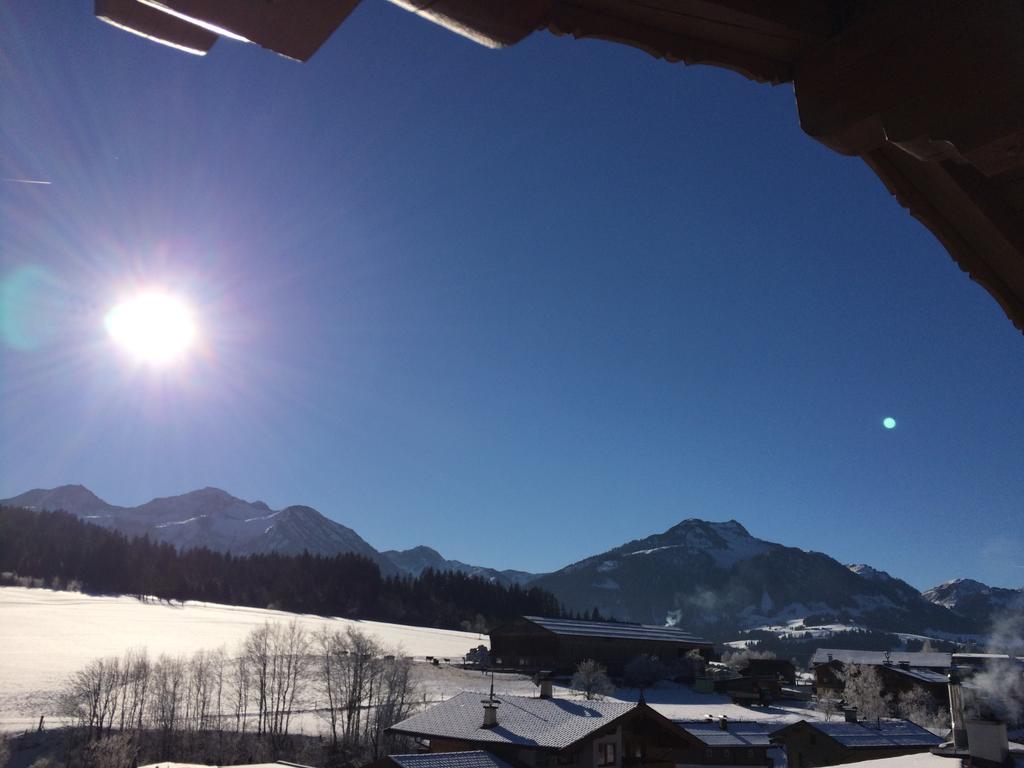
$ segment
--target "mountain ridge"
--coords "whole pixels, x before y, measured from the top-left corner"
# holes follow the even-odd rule
[[[717,522],[687,517],[662,532],[641,537],[544,574],[489,568],[443,557],[436,549],[423,545],[404,550],[377,551],[353,530],[304,505],[291,505],[275,511],[262,501],[246,502],[217,487],[206,487],[175,496],[159,497],[134,507],[112,506],[83,485],[66,485],[51,489],[34,489],[0,503],[39,509],[62,509],[88,521],[132,535],[146,535],[182,548],[203,546],[242,555],[269,552],[331,554],[355,551],[377,563],[383,575],[420,575],[424,570],[455,571],[506,585],[537,586],[551,591],[570,610],[590,613],[594,607],[611,618],[661,624],[679,624],[710,633],[720,629],[751,629],[799,619],[862,625],[889,631],[962,633],[982,631],[998,611],[1024,592],[987,586],[971,579],[955,579],[921,593],[905,581],[864,563],[844,565],[825,554],[758,539],[735,519]]]
[[[34,489],[8,499],[0,500],[0,504],[50,511],[61,509],[85,520],[131,535],[146,535],[155,540],[169,543],[180,549],[202,547],[240,555],[276,552],[283,554],[300,554],[304,551],[327,556],[351,552],[365,556],[377,564],[383,575],[395,575],[400,571],[393,563],[365,541],[354,530],[326,517],[312,507],[293,505],[274,511],[265,502],[246,502],[221,489],[210,486],[174,496],[158,497],[134,507],[113,506],[82,485],[66,485],[51,489]]]

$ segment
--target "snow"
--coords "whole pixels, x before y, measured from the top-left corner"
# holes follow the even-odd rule
[[[606,578],[598,582],[593,582],[593,587],[608,590],[620,590],[620,584],[613,579],[609,578]]]
[[[723,716],[732,721],[778,722],[780,726],[802,719],[806,720],[823,719],[823,715],[810,707],[809,703],[796,701],[779,701],[767,706],[748,707],[732,703],[729,697],[723,694],[707,694],[695,692],[690,686],[667,682],[662,682],[644,690],[645,701],[661,714],[673,720],[704,720],[709,714],[716,720]],[[616,689],[614,698],[627,701],[637,701],[640,693],[638,689]]]
[[[121,654],[129,649],[146,647],[151,656],[187,654],[203,649],[235,648],[251,630],[267,621],[286,622],[296,618],[305,629],[358,627],[386,646],[400,646],[406,655],[460,659],[472,647],[489,644],[487,636],[473,633],[356,620],[292,614],[288,612],[195,602],[177,603],[144,602],[130,597],[107,597],[20,587],[0,587],[0,730],[28,727],[43,713],[50,719],[54,711],[54,696],[66,678],[94,658]]]
[[[202,515],[194,516],[182,521],[171,521],[155,525],[154,528],[166,528],[170,526],[180,525],[184,525],[207,517],[207,515]]]
[[[959,765],[960,760],[954,761],[949,758],[936,755],[929,752],[923,752],[903,756],[863,761],[848,765],[854,765],[858,768],[948,768]]]
[[[659,547],[631,552],[626,555],[627,556],[648,555],[659,551],[681,547],[682,545],[677,544],[675,545],[667,545]]]

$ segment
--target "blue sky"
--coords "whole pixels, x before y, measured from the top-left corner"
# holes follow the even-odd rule
[[[1018,588],[1024,581],[1024,407],[1024,338],[860,161],[831,153],[800,132],[791,88],[756,85],[729,71],[666,64],[629,48],[538,33],[505,52],[488,51],[383,2],[366,0],[309,64],[300,65],[254,47],[221,40],[204,60],[150,44],[95,21],[86,3],[16,0],[0,8],[0,177],[50,180],[50,186],[0,182],[0,495],[81,482],[112,503],[132,504],[209,485],[276,507],[305,503],[354,528],[380,550],[430,544],[449,557],[499,567],[548,570],[692,517],[739,520],[756,536],[883,568],[921,588],[958,575]],[[134,285],[159,285],[189,298],[199,315],[201,344],[182,364],[159,373],[134,369],[112,350],[101,319],[120,293]]]

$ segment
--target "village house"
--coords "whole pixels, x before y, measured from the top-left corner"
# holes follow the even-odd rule
[[[549,670],[566,673],[572,672],[581,660],[592,659],[605,666],[611,675],[620,675],[627,663],[641,655],[653,656],[668,665],[678,662],[695,650],[706,660],[714,654],[711,643],[676,627],[654,626],[617,622],[585,621],[524,616],[495,628],[490,633],[491,655],[495,665],[524,670]]]
[[[677,755],[693,752],[696,742],[670,721],[643,702],[597,701],[496,695],[492,696],[463,692],[391,727],[388,732],[416,738],[426,752],[443,753],[483,750],[513,765],[531,768],[616,768],[635,765],[675,768]]]
[[[848,720],[828,722],[802,720],[775,731],[771,739],[786,749],[788,768],[814,768],[926,752],[942,743],[942,739],[924,728],[906,720],[892,719],[852,722]]]
[[[845,685],[843,676],[848,664],[870,667],[877,671],[881,682],[883,695],[892,694],[898,698],[907,694],[919,691],[928,696],[936,707],[948,708],[948,674],[952,661],[950,653],[865,651],[835,649],[817,649],[811,660],[815,677],[815,689],[819,697],[842,698]]]
[[[679,755],[677,767],[687,768],[695,765],[728,766],[768,766],[785,764],[783,750],[771,742],[771,734],[780,727],[776,722],[732,721],[725,717],[717,718],[709,717],[699,721],[674,720],[675,724],[696,742],[693,750]]]

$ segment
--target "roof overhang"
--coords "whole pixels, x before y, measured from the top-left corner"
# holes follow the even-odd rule
[[[391,0],[410,11],[491,48],[514,44],[539,28],[578,38],[597,38],[633,46],[671,62],[702,63],[728,68],[760,83],[794,83],[801,126],[811,136],[838,152],[862,158],[903,206],[935,235],[959,266],[994,297],[1017,328],[1024,330],[1024,44],[1024,4],[1017,0],[985,0],[983,7],[961,0],[904,0],[896,4],[871,0],[790,0],[784,3],[749,0]],[[305,62],[346,18],[360,0],[147,0],[150,10],[173,13],[175,21],[227,33]],[[146,30],[154,18],[133,7],[143,0],[97,0],[97,14],[140,34],[187,48],[185,27],[163,27],[165,37]],[[205,39],[193,52],[208,50],[213,41]]]

